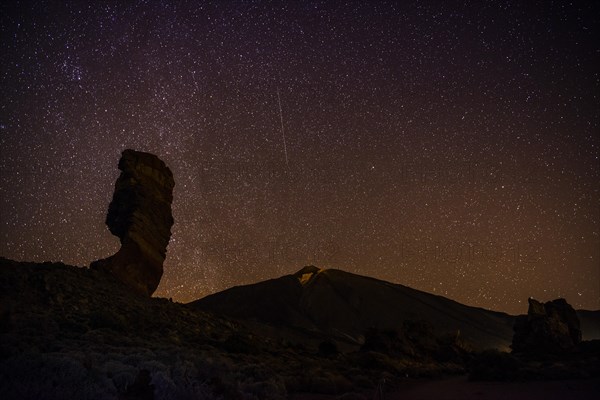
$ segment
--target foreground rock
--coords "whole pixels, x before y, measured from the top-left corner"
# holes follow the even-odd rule
[[[174,222],[171,211],[172,194],[174,183],[172,172],[159,158],[152,154],[127,149],[122,154],[118,167],[122,172],[116,182],[112,201],[109,206],[106,223],[112,234],[120,238],[121,247],[115,255],[92,263],[90,268],[107,271],[138,293],[151,296],[156,289],[162,276],[166,250],[171,234],[170,230]]]
[[[512,350],[517,353],[540,354],[550,353],[555,354],[573,351],[583,338],[578,317],[574,309],[563,299],[557,299],[543,304],[530,297],[528,314],[517,318],[515,323]]]

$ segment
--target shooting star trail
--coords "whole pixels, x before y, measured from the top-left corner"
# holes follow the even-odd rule
[[[288,157],[286,141],[284,126],[281,101],[279,89],[277,87],[277,94],[279,110],[281,126],[281,131],[283,140],[285,159],[286,163],[286,167],[289,168],[289,164]]]

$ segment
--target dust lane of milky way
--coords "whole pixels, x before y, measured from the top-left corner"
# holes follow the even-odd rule
[[[0,197],[0,255],[19,260],[58,260],[82,266],[113,253],[120,247],[104,224],[121,151],[128,148],[155,153],[169,165],[175,175],[173,236],[169,245],[164,275],[156,294],[186,302],[228,287],[291,273],[308,264],[344,270],[396,282],[474,305],[514,313],[525,312],[529,295],[543,301],[562,296],[577,308],[600,309],[599,166],[599,89],[598,4],[594,2],[504,2],[466,5],[458,2],[259,2],[229,3],[149,1],[95,3],[34,1],[1,4]]]

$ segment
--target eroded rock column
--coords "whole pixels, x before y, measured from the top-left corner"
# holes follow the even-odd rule
[[[158,286],[163,272],[163,266],[174,220],[172,216],[171,207],[174,182],[172,172],[158,157],[152,154],[126,149],[122,154],[118,167],[122,172],[116,182],[113,198],[109,206],[106,223],[111,233],[120,239],[121,247],[117,253],[110,257],[93,262],[91,268],[108,271],[139,294],[152,295]]]

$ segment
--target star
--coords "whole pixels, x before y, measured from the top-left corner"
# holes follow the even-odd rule
[[[196,2],[116,4],[109,7],[89,7],[82,3],[51,4],[46,0],[32,4],[5,4],[0,12],[2,89],[0,135],[0,256],[27,261],[61,260],[81,267],[115,252],[119,244],[103,224],[118,173],[117,162],[125,147],[154,153],[168,164],[175,176],[173,236],[168,248],[164,275],[156,295],[184,302],[233,286],[296,272],[306,263],[358,273],[441,294],[466,304],[523,314],[524,299],[531,295],[543,301],[562,295],[582,308],[600,309],[600,269],[597,201],[600,193],[597,60],[598,6],[592,2],[543,5],[535,9],[497,4],[463,6],[350,2],[200,5]]]

